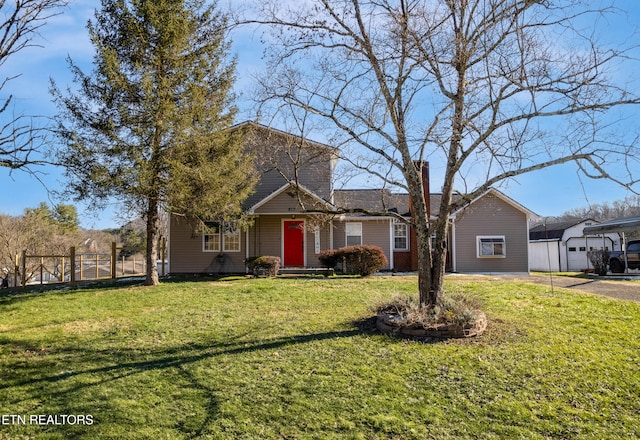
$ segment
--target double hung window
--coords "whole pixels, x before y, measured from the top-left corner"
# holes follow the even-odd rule
[[[220,252],[221,250],[224,252],[239,252],[241,247],[240,238],[240,230],[235,223],[205,222],[202,235],[203,239],[203,252]]]
[[[347,222],[346,225],[346,246],[362,245],[362,223],[358,222]]]
[[[394,222],[393,229],[394,237],[394,250],[399,251],[405,251],[409,249],[408,229],[408,225],[405,223],[397,221],[398,222]]]

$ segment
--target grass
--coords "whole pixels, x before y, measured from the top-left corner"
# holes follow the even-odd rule
[[[364,330],[358,324],[370,316],[367,306],[388,297],[415,291],[417,283],[414,277],[374,277],[366,279],[227,279],[218,281],[168,282],[154,288],[128,286],[44,292],[0,298],[0,415],[23,415],[28,423],[0,423],[0,439],[171,439],[194,438],[231,439],[331,438],[362,439],[549,439],[640,439],[640,305],[557,289],[525,283],[457,277],[447,281],[448,288],[479,296],[490,323],[485,335],[477,339],[430,343],[402,341]],[[94,424],[30,425],[28,416],[35,415],[91,415]]]

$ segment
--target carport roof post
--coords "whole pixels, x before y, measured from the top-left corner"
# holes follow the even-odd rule
[[[625,268],[625,273],[628,273],[628,256],[626,250],[626,239],[625,235],[628,233],[640,233],[640,216],[634,216],[636,217],[631,217],[612,220],[595,225],[586,227],[583,230],[583,235],[604,233],[609,232],[616,232],[622,235],[622,239],[625,244],[623,251],[624,252]]]

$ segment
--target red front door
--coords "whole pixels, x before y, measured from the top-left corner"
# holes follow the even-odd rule
[[[300,220],[285,220],[283,223],[283,241],[284,239],[283,252],[283,266],[304,266],[304,222]]]

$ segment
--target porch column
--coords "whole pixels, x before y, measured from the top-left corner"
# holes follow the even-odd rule
[[[245,231],[245,261],[250,257],[249,252],[250,252],[249,239],[250,236],[249,231],[250,227],[246,227],[248,228]],[[245,273],[249,273],[249,269],[245,263]]]

